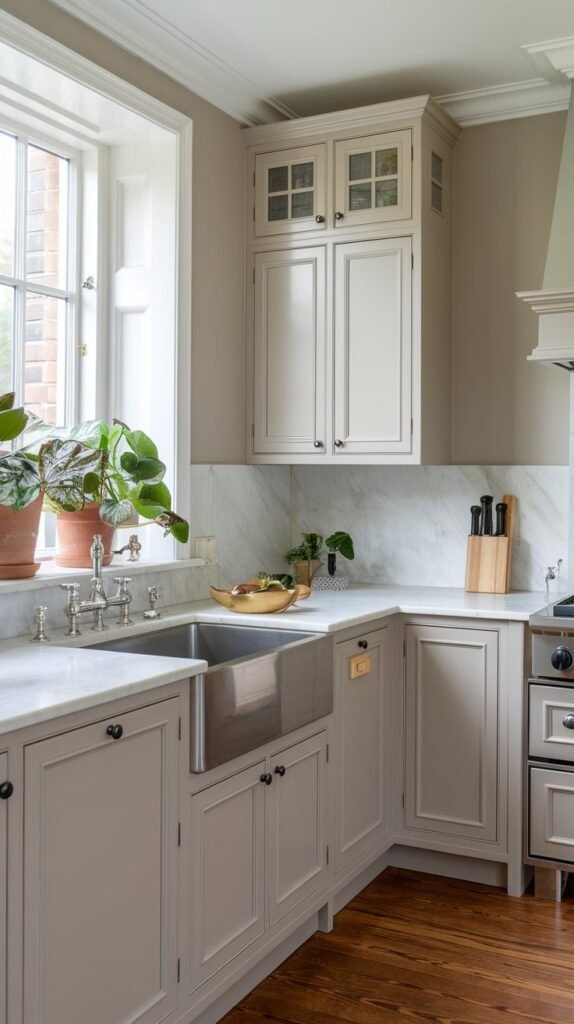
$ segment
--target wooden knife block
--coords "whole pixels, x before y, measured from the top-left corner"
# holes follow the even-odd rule
[[[505,495],[502,500],[508,505],[507,520],[507,536],[502,537],[490,536],[468,536],[465,589],[468,593],[508,593],[510,589],[510,581],[512,546],[512,537],[515,515],[516,500],[514,496]]]

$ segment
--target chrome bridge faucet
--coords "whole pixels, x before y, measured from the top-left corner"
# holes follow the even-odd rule
[[[93,617],[92,629],[99,632],[108,629],[103,620],[104,611],[111,606],[120,608],[117,624],[123,626],[131,624],[129,613],[132,596],[128,589],[131,578],[126,576],[113,577],[113,582],[118,585],[118,591],[113,597],[107,597],[102,578],[102,570],[104,550],[101,535],[96,534],[93,538],[90,554],[92,558],[93,572],[88,600],[80,600],[80,584],[76,583],[61,584],[62,589],[67,590],[67,599],[65,610],[68,620],[67,636],[80,636],[79,619],[82,614],[92,613]]]

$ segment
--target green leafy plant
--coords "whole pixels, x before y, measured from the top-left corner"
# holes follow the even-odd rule
[[[354,547],[352,538],[347,532],[341,531],[337,531],[325,539],[325,544],[329,553],[339,553],[348,560],[354,560]]]
[[[303,533],[303,542],[300,544],[288,550],[284,557],[286,561],[290,564],[301,561],[313,561],[319,559],[323,543],[323,537],[316,533]]]
[[[116,528],[130,518],[132,512],[159,525],[181,543],[185,543],[189,535],[189,524],[171,508],[171,494],[163,479],[167,468],[159,458],[157,447],[150,437],[142,431],[133,431],[125,424],[115,420],[112,427],[101,420],[77,425],[63,437],[51,438],[41,444],[37,457],[41,486],[49,506],[56,512],[82,510],[87,503],[99,503],[101,519]]]
[[[6,452],[0,459],[0,504],[10,507],[16,512],[24,508],[37,498],[40,492],[40,483],[36,463],[22,451]],[[10,392],[0,396],[0,444],[13,441],[22,434],[30,419],[29,415],[20,407],[14,408],[15,392]]]
[[[10,392],[0,396],[0,443],[9,442],[13,440],[23,432],[28,422],[29,418],[22,407],[14,408],[15,396],[15,392]]]

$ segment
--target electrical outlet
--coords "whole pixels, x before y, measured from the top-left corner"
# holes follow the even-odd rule
[[[203,559],[207,564],[212,564],[216,562],[216,540],[215,536],[204,536],[194,538],[194,557]]]

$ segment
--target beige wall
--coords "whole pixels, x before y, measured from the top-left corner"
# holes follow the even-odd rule
[[[193,94],[166,76],[44,0],[0,0],[0,8],[17,17],[151,95],[191,117],[194,124],[193,159],[193,283],[193,295],[192,408],[190,412],[192,436],[192,461],[197,462],[242,462],[244,454],[243,431],[243,380],[244,376],[243,335],[243,220],[244,203],[243,150],[239,126],[233,119]]]
[[[453,322],[453,463],[458,464],[559,464],[568,462],[568,374],[562,370],[530,365],[525,359],[536,343],[537,317],[513,295],[518,290],[541,289],[559,165],[566,113],[556,113],[468,128],[463,131],[455,150]]]

